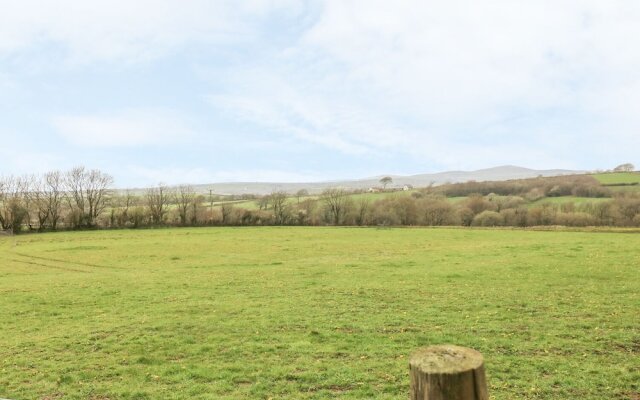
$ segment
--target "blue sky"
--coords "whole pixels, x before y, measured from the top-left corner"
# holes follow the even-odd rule
[[[636,1],[428,1],[212,1],[114,0],[0,1],[0,174],[22,174],[83,165],[112,173],[118,186],[141,186],[159,183],[205,183],[223,181],[298,181],[364,177],[389,173],[410,174],[456,169],[475,169],[507,164],[539,168],[605,169],[624,162],[640,163],[640,3]]]

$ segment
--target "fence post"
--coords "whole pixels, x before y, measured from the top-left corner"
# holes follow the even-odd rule
[[[409,361],[411,386],[410,387],[410,400],[489,400],[488,392],[484,369],[483,357],[480,353],[472,349],[451,345],[437,345],[419,349],[412,354]]]

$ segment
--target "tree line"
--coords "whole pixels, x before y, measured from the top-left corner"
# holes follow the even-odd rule
[[[223,197],[197,193],[191,185],[172,186],[160,185],[139,191],[113,189],[113,178],[102,171],[77,167],[67,171],[54,171],[39,175],[0,178],[0,228],[11,232],[107,228],[137,228],[166,226],[325,225],[392,226],[397,225],[454,226],[513,226],[522,227],[544,225],[585,226],[640,226],[640,195],[635,193],[613,193],[589,176],[542,178],[497,182],[470,182],[424,188],[413,192],[388,196],[373,200],[371,196],[338,188],[328,189],[316,197],[303,190],[293,195],[279,191],[263,196]],[[593,201],[575,203],[536,202],[540,199],[566,195],[593,197]],[[256,207],[246,207],[247,200]]]

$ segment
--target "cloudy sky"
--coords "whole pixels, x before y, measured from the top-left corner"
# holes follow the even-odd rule
[[[291,181],[365,177],[387,173],[408,174],[457,169],[475,169],[507,164],[538,168],[606,169],[623,162],[640,163],[640,1],[622,0],[355,1],[65,0],[0,0],[0,174],[19,174],[82,165],[111,172],[119,186],[188,182],[205,183],[220,181]]]

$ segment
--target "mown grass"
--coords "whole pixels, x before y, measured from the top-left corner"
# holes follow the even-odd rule
[[[77,232],[0,238],[0,397],[19,399],[366,399],[406,399],[408,391],[407,357],[416,347],[438,343],[453,343],[476,348],[485,355],[492,396],[497,399],[636,399],[640,394],[640,270],[640,237],[637,233],[545,232],[518,230],[326,228],[210,228]]]
[[[636,172],[620,172],[618,173],[605,173],[593,174],[592,176],[598,180],[601,184],[608,185],[634,184],[640,184],[640,173]]]

